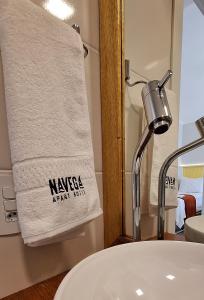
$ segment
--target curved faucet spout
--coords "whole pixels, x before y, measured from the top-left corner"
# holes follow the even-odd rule
[[[133,238],[136,242],[141,240],[141,229],[140,196],[140,171],[143,154],[144,150],[150,139],[153,133],[156,134],[163,134],[168,130],[172,123],[172,119],[164,86],[171,76],[172,72],[168,71],[161,81],[156,80],[150,81],[146,83],[142,90],[142,100],[144,105],[145,113],[147,121],[147,126],[144,131],[134,154],[132,168],[132,183],[133,205]],[[126,61],[126,79],[129,80],[129,63],[130,62]]]
[[[157,231],[158,236],[158,240],[163,240],[164,238],[164,234],[165,214],[165,185],[166,175],[169,168],[173,162],[174,161],[181,155],[191,151],[203,145],[204,145],[204,137],[201,138],[187,145],[180,148],[172,153],[164,162],[160,170],[159,176],[158,197],[158,233]]]
[[[145,148],[149,141],[153,133],[147,126],[144,131],[137,148],[134,154],[132,168],[132,184],[133,214],[133,238],[136,242],[141,240],[141,227],[140,200],[140,172],[142,159]]]

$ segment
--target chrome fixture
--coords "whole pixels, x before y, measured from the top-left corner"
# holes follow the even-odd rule
[[[132,83],[129,82],[130,78],[130,61],[127,59],[125,59],[125,80],[126,84],[130,87],[132,87],[138,84],[144,84],[148,83],[146,81],[142,81],[141,79],[141,81],[137,81]]]
[[[167,131],[172,122],[172,119],[167,99],[166,93],[164,87],[165,85],[172,75],[172,71],[168,70],[166,74],[164,76],[161,81],[154,80],[149,82],[143,87],[142,92],[142,97],[143,103],[145,110],[146,117],[149,128],[151,130],[156,134],[161,134]]]
[[[80,26],[77,24],[73,24],[72,27],[79,35],[80,33]],[[88,49],[84,43],[83,45],[84,53],[84,57],[87,57],[89,52]]]
[[[170,166],[178,157],[199,147],[203,145],[204,145],[204,117],[198,119],[195,123],[199,132],[201,136],[201,138],[182,147],[173,152],[164,162],[160,170],[159,176],[158,197],[158,230],[157,235],[158,240],[162,240],[164,239],[164,235],[165,213],[165,185],[166,175],[168,170]]]
[[[147,125],[144,131],[137,147],[135,151],[133,161],[132,168],[133,208],[133,238],[136,242],[141,240],[141,222],[140,199],[140,171],[143,154],[146,146],[151,138],[152,134],[162,134],[166,132],[169,128],[172,122],[172,119],[167,99],[166,93],[164,87],[167,82],[170,78],[172,73],[169,69],[161,81],[155,80],[146,83],[142,90],[142,98],[146,117],[147,121]],[[134,84],[141,83],[143,82],[138,82]]]
[[[204,4],[202,0],[194,0],[194,1],[198,8],[201,12],[204,16]]]

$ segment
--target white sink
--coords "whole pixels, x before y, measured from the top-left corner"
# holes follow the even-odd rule
[[[127,244],[114,247],[102,251],[90,256],[81,262],[69,272],[62,282],[57,292],[54,300],[134,300],[138,299],[145,300],[199,300],[204,299],[204,245],[195,243],[168,241],[150,241],[148,242],[140,242]]]

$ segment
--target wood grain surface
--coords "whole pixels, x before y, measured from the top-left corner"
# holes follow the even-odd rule
[[[123,143],[122,139],[123,129],[123,122],[122,118],[123,112],[122,103],[123,97],[122,78],[122,74],[121,70],[122,66],[122,9],[122,0],[113,0],[109,1],[105,0],[99,0],[100,16],[100,49],[101,79],[101,95],[102,117],[102,145],[103,167],[103,198],[104,220],[104,231],[105,247],[110,246],[122,233],[122,225],[123,177],[122,169],[123,167]]]
[[[1,300],[53,300],[56,292],[62,280],[65,276],[68,273],[64,273],[57,276],[42,282],[19,292],[4,298]]]

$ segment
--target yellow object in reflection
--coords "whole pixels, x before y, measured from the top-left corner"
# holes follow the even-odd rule
[[[183,176],[189,178],[199,178],[204,177],[204,166],[200,165],[201,166],[189,166],[183,167]]]

